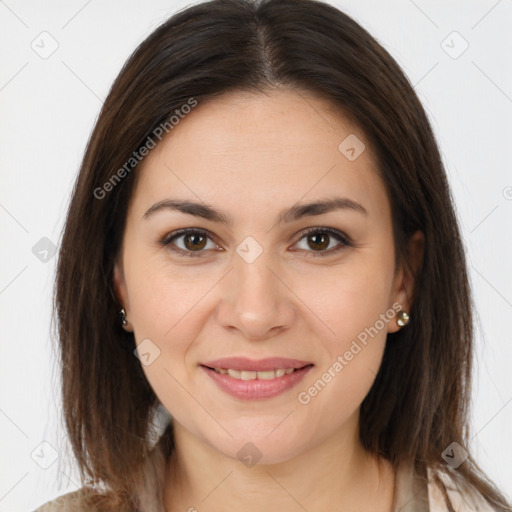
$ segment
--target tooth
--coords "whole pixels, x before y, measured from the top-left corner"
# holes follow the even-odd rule
[[[285,375],[293,373],[295,369],[294,368],[282,369],[271,370],[265,371],[253,371],[243,370],[241,371],[232,369],[228,369],[214,368],[215,371],[220,374],[227,374],[231,377],[241,380],[253,380],[257,379],[266,380],[271,380],[275,378],[283,377]]]
[[[266,380],[270,380],[276,377],[274,369],[269,371],[261,371],[257,372],[257,375],[258,379]]]

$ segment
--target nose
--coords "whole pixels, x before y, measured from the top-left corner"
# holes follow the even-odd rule
[[[223,281],[222,299],[218,309],[218,319],[223,327],[250,340],[265,340],[291,328],[293,324],[297,310],[293,302],[294,294],[286,284],[284,276],[280,275],[279,267],[273,263],[264,251],[255,261],[249,263],[236,255],[232,269]]]

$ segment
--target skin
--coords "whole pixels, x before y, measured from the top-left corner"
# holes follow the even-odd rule
[[[264,94],[234,93],[197,105],[142,162],[127,218],[122,247],[114,270],[114,285],[137,344],[148,337],[161,353],[150,365],[142,367],[157,396],[173,417],[176,448],[167,465],[165,495],[166,510],[278,510],[283,511],[358,510],[391,511],[395,477],[390,464],[366,453],[358,440],[359,409],[379,370],[387,335],[399,329],[395,315],[307,405],[299,403],[297,394],[310,388],[360,334],[396,303],[408,312],[414,284],[413,275],[403,265],[395,269],[390,205],[384,185],[377,174],[374,155],[364,134],[326,101],[309,93],[280,88]],[[233,354],[258,359],[280,355],[312,362],[315,366],[296,387],[271,399],[242,401],[223,393],[198,364],[202,362]],[[368,214],[346,209],[303,218],[289,223],[275,224],[276,217],[284,208],[333,196],[344,196],[363,205]],[[155,203],[170,198],[206,203],[234,218],[232,227],[169,209],[143,219],[144,213]],[[180,256],[158,242],[175,230],[193,227],[210,231],[199,257]],[[319,250],[318,236],[304,236],[305,229],[329,227],[348,235],[355,244],[333,252],[341,243],[331,235]],[[355,134],[367,147],[355,161],[349,161],[337,146],[350,134]],[[235,251],[247,236],[253,236],[264,252],[250,264]],[[256,465],[247,467],[236,454],[249,441],[263,454]],[[410,241],[411,269],[416,269],[423,249],[423,236],[419,231]],[[194,237],[174,239],[174,246],[194,253]]]

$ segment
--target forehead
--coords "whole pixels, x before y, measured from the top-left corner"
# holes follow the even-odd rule
[[[388,205],[384,187],[377,173],[375,159],[364,133],[337,108],[325,100],[311,93],[287,89],[280,89],[264,93],[235,92],[200,103],[178,123],[137,168],[138,177],[133,203],[139,210],[167,197],[177,197],[208,202],[239,213],[270,207],[275,204],[292,206],[303,198],[308,200],[335,195],[345,195],[364,203],[377,214],[387,213]]]

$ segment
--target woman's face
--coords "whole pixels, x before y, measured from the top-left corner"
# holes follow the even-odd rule
[[[396,310],[408,308],[412,281],[401,268],[395,269],[390,205],[366,136],[322,100],[312,95],[281,89],[269,94],[231,94],[199,105],[175,126],[169,136],[148,154],[137,170],[138,182],[129,209],[122,249],[114,274],[116,290],[140,350],[142,367],[155,393],[180,427],[226,456],[240,458],[251,442],[258,449],[261,463],[285,461],[344,431],[353,435],[360,406],[379,369],[388,332],[397,331]],[[244,369],[244,373],[219,374],[202,365],[227,357],[241,357],[256,361],[255,366],[235,361],[218,364],[221,369]],[[165,201],[194,203],[195,215],[169,206]],[[336,208],[302,207],[306,204],[337,200]],[[308,368],[281,376],[267,371],[304,366]],[[270,369],[260,361],[269,358],[289,358],[297,362],[269,362]],[[184,234],[170,240],[177,231],[194,227],[200,234]],[[318,233],[305,233],[312,228],[318,228]],[[253,374],[258,368],[268,373]]]

